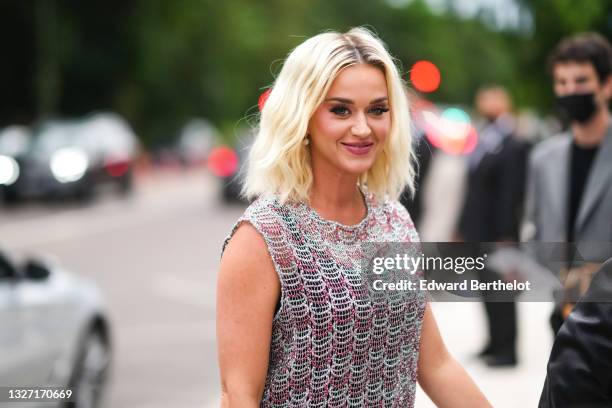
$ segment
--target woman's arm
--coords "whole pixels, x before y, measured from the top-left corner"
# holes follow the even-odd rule
[[[435,404],[440,408],[451,407],[455,408],[466,407],[472,408],[491,407],[490,404],[464,369],[448,352],[441,337],[433,314],[428,303],[425,312],[422,329],[420,345],[420,352],[418,366],[418,380],[420,385]]]
[[[263,238],[251,224],[243,223],[238,228],[227,245],[221,260],[217,286],[217,306],[216,317],[218,357],[220,369],[222,393],[221,405],[225,408],[238,408],[259,407],[265,383],[269,360],[269,353],[272,331],[272,322],[277,301],[280,295],[280,283]]]

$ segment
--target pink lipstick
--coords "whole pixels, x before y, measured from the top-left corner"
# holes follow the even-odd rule
[[[367,142],[347,143],[341,142],[342,145],[351,153],[357,155],[364,155],[370,152],[374,145],[372,142]]]

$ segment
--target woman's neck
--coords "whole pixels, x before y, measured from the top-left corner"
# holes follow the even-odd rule
[[[314,176],[309,198],[309,204],[322,218],[348,225],[353,225],[358,223],[366,216],[367,210],[362,193],[360,191],[357,184],[358,178],[354,176],[337,175],[333,176],[319,177],[315,174]]]

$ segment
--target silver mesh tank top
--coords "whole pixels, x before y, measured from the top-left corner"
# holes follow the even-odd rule
[[[359,224],[349,226],[323,219],[305,203],[279,203],[276,197],[260,198],[253,202],[234,226],[223,244],[223,249],[241,222],[250,222],[264,238],[281,284],[280,307],[274,316],[268,371],[260,407],[413,407],[417,375],[417,364],[422,321],[425,308],[424,296],[417,296],[407,300],[401,296],[384,296],[375,301],[364,287],[360,264],[364,256],[362,243],[371,242],[418,242],[418,235],[405,208],[396,201],[380,202],[374,195],[364,192],[367,214]]]

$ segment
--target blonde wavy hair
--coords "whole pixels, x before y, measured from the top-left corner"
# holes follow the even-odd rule
[[[352,65],[364,63],[381,69],[386,79],[391,119],[390,130],[382,150],[370,169],[359,177],[358,184],[381,198],[397,199],[406,186],[414,193],[414,154],[412,146],[411,123],[405,85],[397,67],[382,41],[366,28],[356,27],[345,33],[325,32],[308,39],[295,48],[286,59],[280,73],[274,82],[267,100],[261,112],[255,139],[248,156],[242,193],[245,198],[250,199],[260,196],[278,195],[280,201],[307,201],[313,178],[310,161],[310,149],[303,143],[310,119],[327,94],[333,82],[342,69]]]

